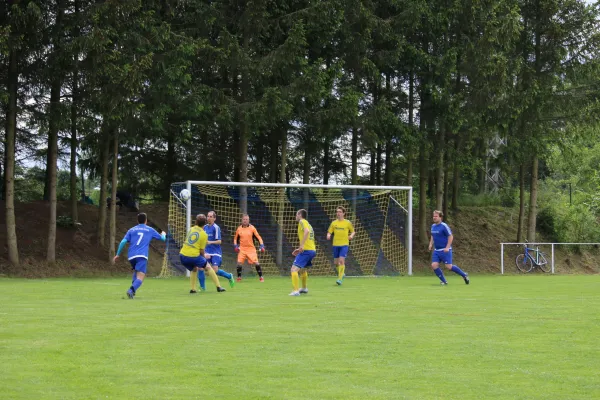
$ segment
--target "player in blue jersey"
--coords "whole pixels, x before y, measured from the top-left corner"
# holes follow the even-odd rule
[[[466,284],[470,283],[468,275],[457,266],[452,264],[452,249],[453,235],[451,230],[447,224],[442,221],[443,217],[443,213],[436,209],[433,213],[433,224],[431,228],[431,236],[429,246],[429,251],[433,250],[432,257],[432,262],[431,266],[434,272],[439,278],[442,285],[447,285],[446,279],[439,265],[440,263],[444,263],[447,269],[461,276]]]
[[[132,280],[132,284],[127,293],[128,298],[133,299],[137,291],[142,284],[146,274],[149,249],[150,242],[154,239],[166,241],[166,234],[164,231],[159,235],[157,231],[147,225],[147,216],[144,212],[137,215],[138,225],[128,230],[119,246],[113,262],[117,261],[123,249],[127,243],[130,243],[128,251],[128,259],[131,264],[133,272]]]
[[[205,250],[205,257],[207,261],[218,275],[224,277],[229,280],[230,287],[234,288],[235,282],[232,274],[220,269],[222,262],[222,253],[221,244],[222,240],[220,227],[215,223],[217,216],[215,211],[210,211],[207,215],[207,224],[203,227],[208,236],[207,244]],[[202,290],[206,290],[205,285],[205,278],[204,271],[200,270],[198,272],[198,277]],[[191,273],[190,280],[191,278],[192,289],[189,293],[195,293],[195,277]]]

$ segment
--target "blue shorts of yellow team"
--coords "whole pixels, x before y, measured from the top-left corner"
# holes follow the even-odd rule
[[[452,250],[451,248],[448,252],[444,252],[443,249],[437,249],[433,251],[432,258],[432,263],[436,262],[441,263],[443,263],[447,265],[452,265]]]
[[[220,267],[222,263],[222,257],[219,255],[211,255],[211,256],[207,261],[213,266],[215,266]]]
[[[304,251],[298,254],[295,259],[293,263],[293,266],[295,266],[299,268],[306,268],[312,266],[312,260],[316,255],[316,251],[314,250],[304,250]]]
[[[333,246],[333,257],[336,258],[343,257],[346,258],[349,250],[349,246],[347,245],[343,245],[345,246]]]
[[[192,271],[195,267],[199,268],[203,268],[207,265],[207,261],[204,257],[200,256],[194,257],[188,257],[181,254],[180,255],[180,260],[183,266],[190,271]]]
[[[146,274],[147,272],[147,259],[143,257],[136,257],[129,260],[132,267],[132,270]]]

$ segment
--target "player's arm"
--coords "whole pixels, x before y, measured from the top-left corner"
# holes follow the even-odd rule
[[[327,240],[331,240],[331,236],[333,232],[333,230],[334,222],[332,222],[329,227],[327,233]]]
[[[116,254],[113,259],[113,262],[116,262],[118,259],[120,255],[120,254],[129,240],[128,239],[129,231],[124,237],[120,243],[117,250]]]
[[[260,251],[263,252],[265,251],[264,243],[262,238],[254,226],[253,229],[253,233],[256,237],[258,240],[260,245],[259,248]]]
[[[452,244],[453,240],[453,236],[451,233],[448,237],[448,239],[446,247],[444,249],[445,252],[448,252]]]
[[[431,251],[433,247],[433,237],[431,234],[430,238],[428,250]]]
[[[349,235],[349,240],[352,240],[354,237],[356,232],[355,231],[353,226],[351,222],[348,222],[348,229],[350,234]]]
[[[233,245],[234,243],[234,250],[237,252],[239,252],[239,247],[238,242],[240,235],[240,227],[238,227],[234,236]]]
[[[159,235],[157,231],[153,229],[153,238],[158,239],[156,240],[166,241],[166,232],[162,231]]]

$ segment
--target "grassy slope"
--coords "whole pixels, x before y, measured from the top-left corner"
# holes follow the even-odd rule
[[[342,287],[336,287],[331,278],[309,278],[310,294],[299,298],[289,297],[290,279],[270,278],[263,285],[251,279],[220,295],[213,291],[192,296],[187,293],[189,283],[184,279],[147,280],[134,301],[121,299],[128,284],[126,279],[61,279],[39,280],[0,279],[0,384],[4,398],[17,399],[147,398],[158,399],[218,398],[229,399],[497,399],[600,398],[600,373],[597,367],[600,351],[594,342],[600,333],[600,322],[597,311],[599,276],[478,276],[467,286],[453,274],[447,287],[439,286],[435,277],[347,279]]]

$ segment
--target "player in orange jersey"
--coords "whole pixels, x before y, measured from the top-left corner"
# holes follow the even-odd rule
[[[260,245],[259,250],[264,253],[265,249],[263,240],[254,226],[250,224],[250,217],[245,213],[242,218],[242,224],[238,227],[234,236],[234,242],[235,250],[238,254],[237,264],[237,282],[241,281],[243,263],[247,260],[249,265],[254,265],[259,276],[260,282],[264,282],[264,280],[261,267],[258,260],[256,248],[254,242],[254,236],[258,240]]]

